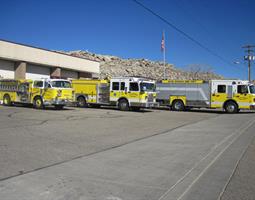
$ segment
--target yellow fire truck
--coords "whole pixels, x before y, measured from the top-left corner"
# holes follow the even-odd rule
[[[34,108],[41,109],[45,106],[55,106],[56,109],[62,109],[66,105],[73,102],[74,98],[74,92],[71,86],[71,82],[66,80],[59,79],[55,79],[27,80],[2,79],[0,82],[0,101],[2,101],[3,105],[9,106],[15,103],[29,104],[33,104]]]
[[[242,109],[255,110],[255,86],[247,81],[235,80],[212,80],[207,82],[203,81],[192,81],[164,80],[160,83],[158,83],[156,88],[157,94],[157,100],[161,105],[165,105],[170,106],[173,110],[180,111],[191,108],[219,108],[224,109],[228,113],[234,113],[238,112]]]
[[[126,111],[131,109],[134,110],[138,110],[143,107],[147,108],[157,105],[156,100],[155,81],[144,78],[136,77],[116,77],[109,80],[92,80],[94,79],[86,80],[72,80],[72,85],[74,89],[75,93],[75,98],[79,107],[85,107],[87,106],[98,107],[102,105],[108,105],[117,106],[121,110]]]

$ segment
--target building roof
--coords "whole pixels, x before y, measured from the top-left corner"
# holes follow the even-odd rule
[[[3,40],[0,39],[0,58],[3,59],[16,61],[20,61],[53,67],[59,67],[71,70],[85,72],[95,73],[99,73],[99,69],[100,63],[98,62],[87,59],[69,55],[59,52],[57,52],[41,48],[31,46]]]

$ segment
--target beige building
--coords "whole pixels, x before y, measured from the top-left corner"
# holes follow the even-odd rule
[[[99,67],[100,63],[86,59],[80,58],[73,56],[67,55],[44,49],[30,46],[7,41],[0,40],[0,78],[30,79],[51,78],[84,78],[99,77]]]

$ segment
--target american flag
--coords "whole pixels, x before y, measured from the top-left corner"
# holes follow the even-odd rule
[[[161,51],[163,52],[165,49],[165,42],[164,31],[162,35],[161,46]]]

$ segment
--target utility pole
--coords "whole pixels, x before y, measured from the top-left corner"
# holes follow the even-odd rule
[[[255,46],[255,45],[248,45],[241,47],[246,49],[248,49],[244,51],[247,52],[247,56],[244,56],[244,60],[247,60],[248,62],[248,79],[250,83],[251,79],[251,63],[255,58],[253,55],[254,50],[253,49]]]

